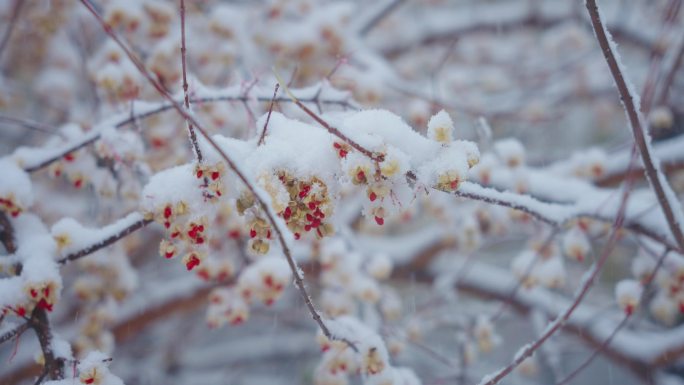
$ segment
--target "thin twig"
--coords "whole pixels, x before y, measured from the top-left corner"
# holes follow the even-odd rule
[[[639,149],[648,180],[655,193],[662,208],[669,227],[678,245],[680,250],[684,249],[684,235],[674,213],[673,203],[668,199],[668,195],[675,196],[667,181],[660,172],[659,165],[655,164],[649,149],[649,139],[642,124],[643,120],[640,116],[622,71],[621,67],[616,58],[610,40],[609,33],[603,25],[596,0],[587,0],[585,5],[590,15],[592,24],[597,39],[615,82],[629,121],[635,141]]]
[[[196,119],[185,109],[175,101],[173,97],[161,86],[147,70],[143,64],[104,20],[88,0],[81,0],[81,2],[97,20],[106,32],[121,48],[138,70],[159,93],[164,98],[169,102],[178,113],[194,125],[207,142],[222,158],[254,196],[274,230],[295,280],[295,284],[299,291],[312,317],[326,337],[330,339],[337,339],[329,330],[314,306],[303,281],[302,275],[293,258],[286,241],[284,235],[269,206],[260,196],[249,178],[213,139]],[[356,350],[355,345],[350,341],[343,339],[352,349]]]
[[[683,38],[680,45],[675,59],[674,60],[672,65],[667,72],[664,79],[663,84],[658,97],[657,100],[658,105],[666,105],[668,101],[669,96],[669,92],[674,81],[679,68],[684,60],[684,38]]]
[[[185,2],[184,0],[180,0],[180,13],[181,35],[181,50],[182,70],[182,74],[185,108],[189,110],[190,106],[187,77],[186,48],[186,33],[185,29],[186,13]],[[198,163],[202,163],[202,155],[197,138],[196,134],[191,123],[186,118],[186,123],[188,128],[190,139],[197,158]]]
[[[280,84],[276,83],[274,91],[273,97],[270,104],[267,117],[260,137],[257,145],[259,146],[263,144],[265,139],[265,137],[272,112],[274,105],[274,101],[277,95],[278,89],[279,89],[279,85]]]
[[[54,128],[44,124],[26,119],[18,118],[2,115],[0,115],[0,122],[8,123],[13,124],[33,130],[53,135],[56,135],[64,138],[65,136]]]
[[[280,84],[288,95],[297,106],[308,115],[329,132],[342,140],[353,148],[374,161],[378,162],[382,162],[384,158],[382,154],[376,154],[362,146],[328,123],[317,114],[306,106],[293,94],[282,80],[276,72],[275,74]]]
[[[9,340],[18,335],[20,335],[26,330],[30,327],[28,323],[24,323],[22,324],[0,336],[0,344],[1,344]]]

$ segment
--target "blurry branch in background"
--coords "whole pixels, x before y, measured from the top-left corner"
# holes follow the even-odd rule
[[[28,1],[25,0],[15,0],[12,9],[11,15],[4,32],[0,41],[0,59],[7,47],[9,41],[18,19],[23,5]]]
[[[603,343],[596,348],[578,367],[562,379],[555,384],[558,385],[564,385],[570,382],[582,371],[591,364],[596,357],[607,347],[608,347],[620,330],[622,330],[634,313],[626,313],[623,319]],[[670,250],[666,248],[665,250],[658,259],[657,264],[644,282],[643,281],[644,290],[640,299],[639,304],[643,304],[646,298],[648,292],[657,273],[663,264],[663,263]]]
[[[403,3],[407,0],[387,0],[384,4],[380,3],[377,9],[369,11],[370,16],[362,25],[359,29],[359,33],[362,37],[366,35],[385,18],[391,14],[395,10]]]
[[[181,53],[182,75],[182,85],[184,96],[185,109],[190,110],[190,104],[187,78],[186,41],[186,9],[184,0],[180,0],[180,14],[181,36]],[[186,118],[186,123],[189,133],[191,143],[199,164],[203,159],[195,131],[191,122]]]
[[[61,159],[69,153],[85,147],[97,141],[100,137],[99,126],[95,125],[94,131],[78,139],[63,145],[61,150],[55,154],[51,152],[45,156],[40,161],[25,167],[25,171],[32,172],[40,170]],[[223,94],[219,93],[214,95],[204,97],[200,96],[190,98],[190,104],[215,103],[225,101],[246,102],[255,100],[262,103],[268,103],[273,99],[268,95],[252,95],[248,92],[241,91],[237,92],[231,88]],[[147,107],[145,111],[134,114],[127,113],[121,114],[121,118],[114,118],[113,126],[116,128],[121,128],[139,121],[173,109],[174,105],[170,103],[161,102],[157,105],[152,107],[145,103]],[[345,97],[344,99],[326,98],[320,94],[312,97],[305,97],[298,100],[304,103],[310,103],[332,105],[336,105],[345,108],[357,108],[356,104],[350,101]],[[286,97],[278,97],[274,99],[276,103],[291,103],[292,101]],[[182,98],[181,101],[174,100],[175,103],[182,103]],[[140,110],[144,108],[136,108],[136,110]]]

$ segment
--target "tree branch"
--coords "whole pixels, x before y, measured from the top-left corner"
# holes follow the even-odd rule
[[[69,254],[58,260],[58,264],[64,264],[82,258],[112,244],[151,223],[153,221],[144,218],[134,222],[117,233],[101,240],[93,244],[78,251]]]
[[[609,33],[603,25],[596,0],[587,0],[586,4],[597,39],[615,82],[632,130],[633,135],[641,156],[649,183],[654,190],[667,221],[669,227],[677,243],[680,250],[684,250],[684,236],[677,218],[681,216],[681,206],[673,202],[675,195],[665,178],[660,171],[660,166],[655,162],[659,161],[653,158],[650,149],[650,138],[643,125],[644,120],[640,115],[635,104],[634,96],[631,92],[630,87],[624,77],[622,68],[614,53],[614,46],[611,42]],[[676,215],[674,210],[680,210]]]
[[[95,131],[84,136],[72,143],[68,143],[57,149],[51,148],[45,155],[37,156],[38,159],[30,162],[30,164],[24,167],[25,171],[30,172],[34,172],[44,168],[61,159],[67,154],[85,147],[95,142],[100,139],[100,132],[96,127]],[[233,94],[229,92],[224,95],[218,95],[190,98],[190,104],[215,103],[224,101],[247,102],[253,100],[263,103],[269,102],[273,100],[277,103],[294,103],[287,97],[280,97],[273,99],[269,96],[263,95],[257,95],[255,98],[242,92]],[[169,103],[161,103],[160,105],[150,108],[138,108],[135,110],[146,110],[137,114],[131,116],[131,113],[121,114],[120,118],[114,119],[114,127],[118,129],[141,120],[151,117],[174,108],[173,104]],[[356,104],[351,102],[346,99],[323,98],[319,95],[300,99],[304,103],[318,103],[330,105],[336,105],[345,108],[357,108]],[[107,127],[111,127],[111,120],[103,124]]]
[[[31,327],[37,335],[44,359],[44,372],[50,380],[58,380],[64,378],[64,358],[56,357],[52,349],[52,334],[49,321],[46,310],[39,307],[36,307],[29,322]]]

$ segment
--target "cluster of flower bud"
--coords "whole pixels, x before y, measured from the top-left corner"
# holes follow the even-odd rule
[[[386,254],[375,254],[367,257],[349,250],[342,239],[332,238],[322,243],[319,258],[322,270],[320,280],[324,288],[321,300],[321,305],[325,314],[331,317],[356,314],[357,302],[379,305],[387,317],[398,318],[396,313],[400,313],[401,303],[400,299],[391,292],[385,296],[386,291],[379,282],[388,279],[392,271],[393,265],[391,260]]]
[[[658,269],[658,256],[650,249],[641,249],[632,263],[632,274],[635,280],[624,280],[632,284],[622,284],[619,294],[616,287],[616,294],[618,303],[626,312],[630,306],[632,311],[639,305],[642,299],[635,287],[635,282],[639,284],[642,291],[646,283],[653,282],[651,286],[654,290],[654,295],[645,297],[649,301],[646,306],[653,317],[660,322],[668,326],[673,325],[684,312],[684,255],[671,251],[662,262]]]
[[[282,171],[278,173],[278,178],[287,192],[288,200],[278,214],[284,219],[288,227],[294,235],[295,239],[299,239],[302,235],[309,232],[315,234],[318,239],[332,234],[333,228],[328,220],[332,212],[332,203],[326,184],[318,178],[314,177],[304,180],[302,180],[286,172]]]
[[[561,242],[563,253],[569,258],[578,262],[583,262],[588,256],[591,250],[591,245],[588,236],[582,226],[578,225],[572,227],[564,234]]]
[[[108,367],[111,359],[101,352],[99,351],[92,351],[83,359],[79,361],[77,366],[79,383],[85,385],[123,385],[123,381],[118,377],[111,373]]]
[[[536,239],[531,241],[529,247],[523,251],[512,260],[511,265],[511,269],[516,278],[520,280],[525,287],[529,288],[539,285],[549,288],[555,289],[563,287],[566,281],[566,272],[563,258],[557,245],[552,241]]]
[[[209,306],[207,310],[207,321],[210,327],[215,328],[220,327],[226,324],[238,325],[246,321],[249,316],[250,306],[256,303],[257,301],[267,306],[273,305],[282,295],[285,289],[292,279],[292,273],[283,256],[269,255],[261,257],[241,271],[235,285],[229,288],[218,288],[212,291],[209,296]]]
[[[16,218],[30,206],[33,204],[33,197],[30,178],[27,173],[22,170],[19,166],[20,161],[16,162],[10,159],[0,159],[0,175],[2,175],[5,181],[0,187],[0,211],[11,217]]]

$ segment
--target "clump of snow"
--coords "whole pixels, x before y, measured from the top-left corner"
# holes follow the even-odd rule
[[[574,227],[565,233],[562,239],[562,244],[563,252],[567,257],[580,262],[584,261],[587,257],[591,247],[587,235],[577,227]]]
[[[428,138],[441,143],[450,143],[453,139],[454,124],[451,118],[447,112],[442,110],[431,117],[428,123],[428,128],[427,132]]]
[[[0,175],[2,175],[3,181],[0,185],[0,210],[11,216],[15,217],[28,208],[33,204],[33,195],[30,178],[27,173],[22,170],[11,158],[2,158],[0,161]]]
[[[643,286],[637,280],[626,279],[619,282],[618,283],[615,288],[615,294],[618,304],[627,315],[632,314],[639,304],[643,290]]]
[[[525,151],[521,142],[513,138],[508,138],[497,141],[493,145],[493,149],[503,164],[511,168],[516,168],[525,164]]]
[[[83,359],[79,363],[77,367],[79,374],[79,380],[85,384],[110,385],[125,385],[121,379],[110,372],[108,367],[111,360],[108,356],[101,352],[97,351],[92,351]]]

